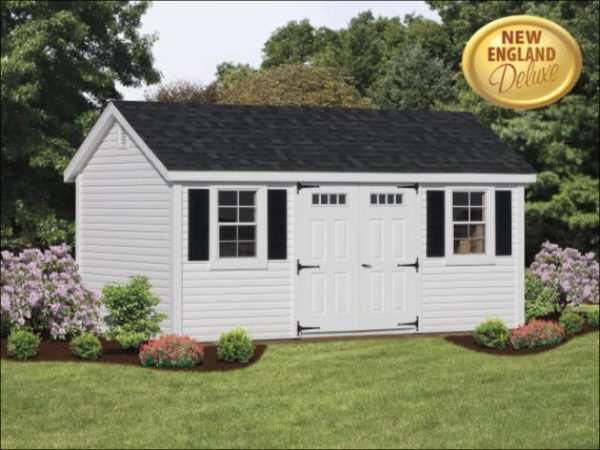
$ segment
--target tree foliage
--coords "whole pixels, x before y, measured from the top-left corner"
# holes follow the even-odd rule
[[[285,65],[274,68],[263,70],[247,78],[238,85],[224,92],[219,101],[225,104],[280,105],[308,106],[315,107],[350,107],[367,108],[372,107],[372,102],[368,99],[361,96],[356,89],[345,83],[343,77],[337,73],[334,69],[301,65]]]
[[[19,248],[28,245],[47,245],[61,241],[73,241],[74,188],[63,183],[61,173],[95,118],[97,112],[108,100],[119,98],[116,81],[125,86],[138,86],[142,83],[153,83],[159,81],[159,73],[154,69],[151,48],[156,37],[141,35],[139,31],[141,18],[148,8],[148,2],[65,2],[3,1],[0,6],[2,71],[1,76],[1,202],[2,216],[0,226],[3,247]]]
[[[197,82],[185,80],[178,80],[176,81],[162,84],[153,91],[146,94],[146,100],[151,101],[182,103],[216,103],[219,96],[219,89],[216,83],[214,82],[206,86]]]

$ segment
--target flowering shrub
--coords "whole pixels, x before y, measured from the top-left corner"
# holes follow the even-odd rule
[[[551,321],[535,320],[512,331],[510,340],[513,347],[517,350],[528,348],[532,349],[540,346],[549,345],[555,345],[563,341],[565,336],[565,332],[561,325]]]
[[[140,361],[143,366],[168,367],[192,367],[201,363],[204,358],[204,348],[199,342],[189,337],[172,334],[161,336],[156,339],[150,341],[141,348],[139,355]]]
[[[85,331],[95,331],[98,325],[100,301],[92,292],[86,289],[81,280],[77,265],[70,254],[70,248],[65,245],[51,247],[42,253],[39,249],[26,249],[17,256],[8,251],[2,251],[1,270],[1,297],[0,301],[2,316],[7,315],[13,325],[20,328],[48,334],[55,339],[61,339],[79,334]]]
[[[556,244],[545,242],[531,266],[531,273],[539,277],[544,284],[554,290],[557,294],[555,309],[557,313],[561,314],[567,306],[585,303],[598,303],[599,290],[598,286],[599,276],[599,264],[594,260],[595,255],[591,252],[583,255],[575,249],[570,248],[562,249]]]

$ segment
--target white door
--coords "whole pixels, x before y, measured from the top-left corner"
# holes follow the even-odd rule
[[[419,239],[417,220],[417,199],[416,192],[413,188],[400,189],[395,186],[361,186],[359,196],[360,222],[360,257],[361,261],[359,314],[361,330],[402,328],[400,324],[415,322],[417,314],[417,263]]]
[[[344,185],[322,185],[301,189],[298,193],[296,205],[296,256],[297,260],[296,287],[296,317],[302,334],[404,329],[400,324],[414,322],[417,314],[417,267],[411,266],[417,261],[419,240],[416,191],[411,188],[403,189],[396,186]]]
[[[297,266],[296,315],[300,326],[307,328],[319,327],[313,330],[306,329],[305,333],[312,332],[335,332],[359,329],[358,308],[358,296],[359,256],[357,215],[358,211],[358,187],[345,185],[302,189],[298,192],[296,223],[297,234],[296,259]]]

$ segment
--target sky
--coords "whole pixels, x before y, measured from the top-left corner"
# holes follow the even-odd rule
[[[153,48],[155,67],[162,73],[163,83],[183,79],[209,83],[214,79],[217,65],[223,62],[246,63],[256,67],[260,66],[262,46],[275,29],[284,25],[289,21],[307,18],[314,27],[325,26],[334,29],[345,28],[351,18],[363,11],[371,10],[375,16],[403,16],[410,13],[415,13],[434,20],[440,19],[423,1],[299,1],[293,2],[245,1],[187,2],[155,1],[142,20],[142,34],[158,34],[158,39]],[[132,88],[118,87],[126,100],[143,100],[145,91],[152,89],[146,86]]]

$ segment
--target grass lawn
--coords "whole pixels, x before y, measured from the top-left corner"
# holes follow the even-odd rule
[[[360,340],[322,343],[270,345],[261,361],[247,369],[224,373],[178,373],[112,365],[65,363],[22,363],[1,361],[1,448],[134,447],[324,447],[357,448],[363,447],[450,448],[599,448],[599,333],[579,337],[551,352],[517,357],[487,355],[460,348],[439,337]]]

